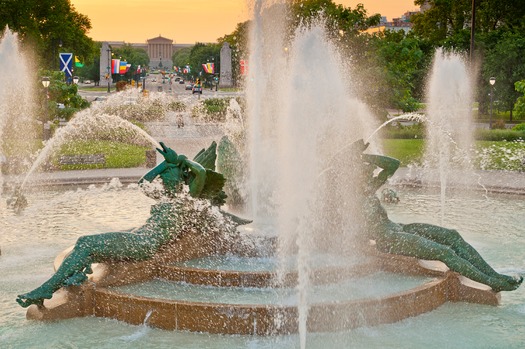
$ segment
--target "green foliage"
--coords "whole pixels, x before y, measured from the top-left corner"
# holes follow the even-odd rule
[[[189,60],[191,70],[191,74],[194,80],[198,76],[199,72],[202,72],[202,81],[207,78],[203,75],[208,75],[203,71],[202,64],[209,62],[215,62],[215,71],[220,72],[220,63],[219,59],[220,55],[220,49],[221,47],[217,44],[210,44],[198,43],[194,45],[190,53]]]
[[[477,143],[477,155],[475,161],[477,167],[484,170],[523,171],[525,170],[525,145],[523,139],[519,139],[514,141],[502,141],[494,142],[482,141]]]
[[[522,139],[525,139],[525,130],[520,130],[498,129],[489,130],[483,129],[476,129],[474,136],[476,140],[493,141],[514,141]]]
[[[46,67],[52,68],[58,65],[58,52],[71,52],[90,61],[94,55],[93,49],[94,41],[86,35],[91,28],[91,24],[89,18],[77,12],[69,0],[2,0],[0,4],[0,31],[8,25],[10,29],[17,32],[24,42],[30,44],[37,52],[37,56],[42,57]]]
[[[112,141],[91,140],[93,141],[77,141],[65,144],[53,157],[51,161],[52,165],[62,170],[78,170],[102,168],[126,168],[142,166],[146,163],[146,158],[145,152],[150,149],[148,147],[134,145]],[[60,165],[57,160],[63,155],[91,155],[94,154],[104,154],[106,159],[105,164],[90,164]]]
[[[167,109],[172,111],[181,112],[186,110],[186,105],[184,102],[178,101],[173,101],[168,104]]]
[[[78,86],[73,84],[65,84],[65,76],[63,72],[43,70],[36,76],[40,80],[42,76],[48,76],[50,79],[50,83],[48,89],[47,112],[40,116],[39,116],[43,122],[46,116],[49,120],[55,118],[62,118],[69,120],[75,112],[89,107],[89,103],[78,94]],[[57,103],[63,104],[65,108],[58,108]],[[44,90],[38,95],[45,96]],[[43,90],[43,88],[40,82],[38,84]],[[43,105],[46,105],[45,100]]]
[[[387,126],[381,130],[381,138],[398,139],[422,139],[426,136],[425,132],[425,127],[423,123],[418,123],[408,126],[399,125],[393,126]]]
[[[485,82],[489,81],[490,77],[495,77],[496,81],[493,89],[494,95],[494,101],[497,101],[497,106],[499,110],[511,111],[510,119],[512,122],[512,113],[516,100],[523,95],[523,91],[516,91],[516,81],[525,80],[525,35],[522,33],[517,33],[505,32],[492,49],[487,52],[484,62],[482,75]],[[485,83],[485,89],[482,89],[485,93],[490,92],[489,84]]]
[[[229,104],[229,99],[217,98],[212,98],[203,100],[204,112],[205,110],[207,120],[220,121],[224,121],[226,114],[227,108]]]
[[[525,123],[521,123],[516,125],[511,129],[514,131],[520,131],[525,132]]]
[[[516,103],[514,107],[516,112],[518,116],[525,116],[525,79],[515,82],[515,89],[517,92],[521,94],[517,99]]]
[[[174,65],[180,67],[184,67],[189,63],[191,50],[192,50],[192,47],[186,47],[181,49],[174,52],[172,58]]]
[[[376,53],[376,59],[384,77],[387,88],[382,91],[381,99],[384,103],[383,107],[394,107],[405,112],[415,111],[419,109],[420,105],[417,97],[422,98],[424,89],[424,82],[430,63],[432,54],[426,52],[428,48],[425,43],[411,34],[406,34],[402,31],[397,32],[387,31],[374,41]]]
[[[512,142],[502,141],[477,141],[475,146],[476,148],[476,154],[473,160],[475,166],[480,169],[485,170],[522,171],[525,169],[522,162],[525,158],[525,149],[523,140],[517,140]],[[421,165],[424,158],[425,144],[424,140],[416,139],[383,139],[383,144],[384,154],[395,158],[401,160],[401,166],[415,165]]]

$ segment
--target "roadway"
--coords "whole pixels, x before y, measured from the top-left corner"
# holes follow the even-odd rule
[[[153,92],[163,92],[171,94],[175,96],[188,96],[192,94],[191,90],[186,90],[187,83],[180,84],[178,81],[174,81],[170,85],[166,80],[163,84],[160,73],[159,75],[149,75],[146,79],[146,90]],[[108,96],[107,87],[107,83],[105,84],[101,81],[99,88],[107,88],[103,91],[96,91],[91,88],[94,84],[87,84],[79,83],[79,89],[78,93],[85,99],[91,103],[96,97],[101,97]],[[242,92],[220,91],[215,91],[215,86],[212,90],[204,88],[201,98],[214,98],[235,97],[243,94]],[[110,86],[111,93],[117,92],[114,84]]]

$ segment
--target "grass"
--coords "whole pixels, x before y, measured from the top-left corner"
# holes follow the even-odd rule
[[[475,145],[478,155],[474,161],[478,168],[490,170],[520,171],[524,170],[522,162],[525,158],[525,143],[522,141],[515,141],[511,142],[503,141],[476,141]],[[425,141],[420,139],[383,139],[383,144],[385,155],[393,157],[401,161],[401,166],[406,166],[410,164],[421,164],[424,153]]]
[[[110,141],[98,141],[78,141],[73,143],[69,143],[63,146],[59,153],[54,156],[51,162],[61,170],[79,170],[105,168],[126,168],[143,166],[146,161],[146,151],[151,148]],[[91,164],[59,165],[58,160],[61,155],[82,155],[101,154],[105,154],[106,164]]]
[[[401,166],[406,166],[410,164],[416,163],[420,163],[423,156],[424,148],[424,140],[420,139],[383,139],[383,144],[385,155],[395,158],[401,161]]]

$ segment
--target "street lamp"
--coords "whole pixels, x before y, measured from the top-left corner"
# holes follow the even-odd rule
[[[490,77],[489,82],[491,86],[490,99],[490,108],[489,125],[489,129],[492,129],[492,123],[493,105],[493,97],[494,85],[496,81],[497,80],[493,77]]]
[[[49,77],[42,77],[42,84],[45,89],[46,87],[46,91],[50,84],[50,80]]]
[[[50,78],[48,77],[42,77],[42,81],[41,79],[42,84],[45,89],[46,93],[45,106],[45,111],[46,121],[43,125],[43,139],[47,141],[50,137],[50,125],[48,119],[48,98],[49,100],[48,92],[48,88],[50,84]]]

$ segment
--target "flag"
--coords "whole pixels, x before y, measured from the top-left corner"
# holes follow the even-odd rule
[[[119,70],[119,74],[121,74],[121,75],[126,73],[127,62],[123,61],[120,61]]]
[[[205,63],[207,64],[202,64],[203,68],[205,72],[210,74],[214,74],[214,63]]]
[[[59,53],[60,63],[60,70],[64,72],[67,77],[71,77],[72,75],[72,68],[73,54],[71,53]]]
[[[120,63],[120,59],[112,59],[111,62],[111,73],[114,74],[119,74]]]
[[[77,56],[74,57],[75,61],[75,67],[79,67],[80,68],[84,66],[84,65]]]
[[[138,65],[136,72],[138,74],[142,73],[141,72],[141,65]]]
[[[126,64],[125,71],[125,73],[127,73],[131,67],[131,64]]]
[[[248,62],[245,60],[240,60],[240,71],[241,75],[247,75],[248,73]]]

